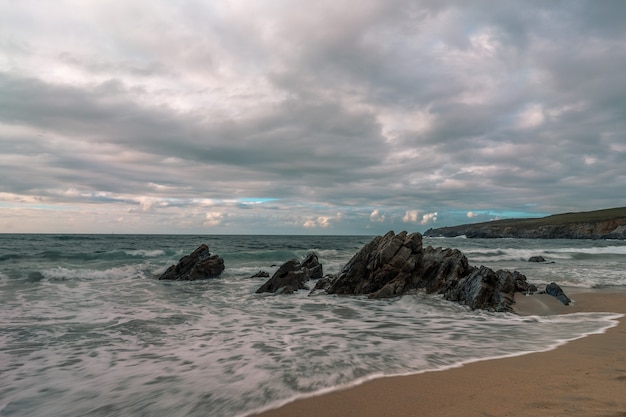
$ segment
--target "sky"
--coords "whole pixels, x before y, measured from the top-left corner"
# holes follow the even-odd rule
[[[513,217],[536,217],[551,214],[626,206],[626,1],[334,0],[132,0],[0,0],[0,233],[375,234],[404,230],[422,232],[429,228]]]

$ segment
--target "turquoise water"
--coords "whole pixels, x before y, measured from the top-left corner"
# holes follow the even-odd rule
[[[371,300],[361,297],[308,296],[306,290],[289,297],[254,294],[265,279],[248,278],[261,269],[271,273],[288,258],[303,258],[310,249],[317,252],[326,273],[337,273],[371,236],[216,236],[92,235],[0,235],[0,416],[240,416],[292,400],[382,376],[415,373],[458,366],[467,362],[544,350],[591,333],[601,332],[615,324],[616,315],[604,313],[578,314],[555,317],[519,317],[509,314],[472,311],[434,296],[415,294],[389,300]],[[424,239],[429,245],[460,248],[474,265],[520,270],[534,283],[556,281],[564,285],[588,288],[626,286],[626,241]],[[162,282],[154,277],[203,242],[225,259],[226,269],[221,278],[192,282]],[[532,255],[542,255],[554,264],[533,264],[525,261]]]

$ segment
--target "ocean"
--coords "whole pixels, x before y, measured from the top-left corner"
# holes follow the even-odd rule
[[[272,274],[283,262],[316,251],[326,273],[337,273],[372,236],[224,236],[152,235],[23,235],[0,234],[0,416],[190,416],[235,417],[278,406],[296,398],[315,395],[383,376],[411,374],[460,366],[468,362],[548,350],[585,335],[602,332],[616,324],[617,314],[591,313],[546,317],[472,311],[435,295],[415,294],[387,300],[370,300],[364,297],[309,296],[307,291],[278,296],[254,293],[266,278],[249,278],[261,269]],[[531,282],[542,284],[554,281],[566,287],[626,289],[626,241],[424,238],[424,244],[462,249],[472,265],[521,271]],[[226,269],[220,278],[191,282],[163,282],[154,277],[204,242],[225,260]],[[528,263],[529,256],[540,255],[555,263]]]

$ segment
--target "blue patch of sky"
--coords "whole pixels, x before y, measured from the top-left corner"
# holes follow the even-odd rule
[[[548,216],[552,213],[543,213],[531,212],[516,210],[467,210],[465,211],[457,210],[454,211],[449,211],[450,214],[461,214],[466,215],[470,212],[476,216],[496,218],[502,218],[500,219],[511,218],[536,218]]]
[[[261,197],[244,197],[238,199],[240,203],[247,204],[253,204],[264,203],[273,201],[278,200],[277,198]]]

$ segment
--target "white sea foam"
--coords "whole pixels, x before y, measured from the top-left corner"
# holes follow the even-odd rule
[[[303,396],[310,396],[387,375],[411,374],[459,366],[468,362],[550,349],[564,342],[609,328],[619,316],[607,312],[553,317],[528,317],[473,311],[437,296],[411,295],[389,300],[371,300],[361,297],[308,296],[305,290],[288,297],[254,294],[263,279],[247,279],[262,268],[271,274],[288,257],[304,255],[315,247],[326,272],[336,273],[354,254],[364,238],[318,238],[313,244],[305,237],[162,237],[119,238],[94,236],[77,247],[74,240],[52,240],[58,250],[37,260],[7,256],[15,261],[0,263],[0,321],[11,324],[0,329],[3,347],[0,351],[2,413],[14,416],[150,415],[230,417],[281,404]],[[551,264],[527,263],[524,258],[556,249],[565,251],[581,244],[583,251],[597,243],[506,241],[506,248],[501,241],[438,239],[437,244],[461,243],[467,255],[483,253],[487,267],[518,267],[533,281],[571,282],[584,287],[624,281],[624,262],[620,256],[596,252]],[[226,252],[226,270],[219,279],[190,282],[167,282],[151,279],[151,272],[171,265],[171,257],[156,253],[177,254],[180,247],[193,249],[206,240],[215,253]],[[45,236],[29,239],[29,247],[40,245],[41,253],[47,253],[51,243]],[[131,258],[110,256],[123,253],[130,247],[140,248]]]
[[[44,277],[51,280],[70,280],[74,279],[93,280],[102,279],[113,280],[130,277],[136,277],[138,278],[144,276],[143,269],[147,266],[144,264],[142,265],[128,265],[101,270],[93,269],[88,269],[60,267],[51,268],[42,270],[41,272]]]
[[[581,255],[626,255],[626,246],[601,246],[599,247],[584,247],[578,248],[574,247],[558,248],[545,247],[529,248],[494,248],[490,249],[482,248],[473,248],[463,251],[471,261],[480,262],[515,261],[526,261],[533,256],[543,256],[548,260],[568,260],[575,259]]]
[[[588,247],[578,248],[574,247],[562,248],[555,248],[546,250],[546,253],[572,253],[595,254],[593,255],[603,254],[626,255],[626,246],[599,246],[595,247]]]
[[[144,257],[148,258],[152,258],[161,256],[165,254],[166,253],[162,250],[158,249],[152,250],[144,250],[142,249],[138,250],[126,250],[123,252],[130,256]]]

